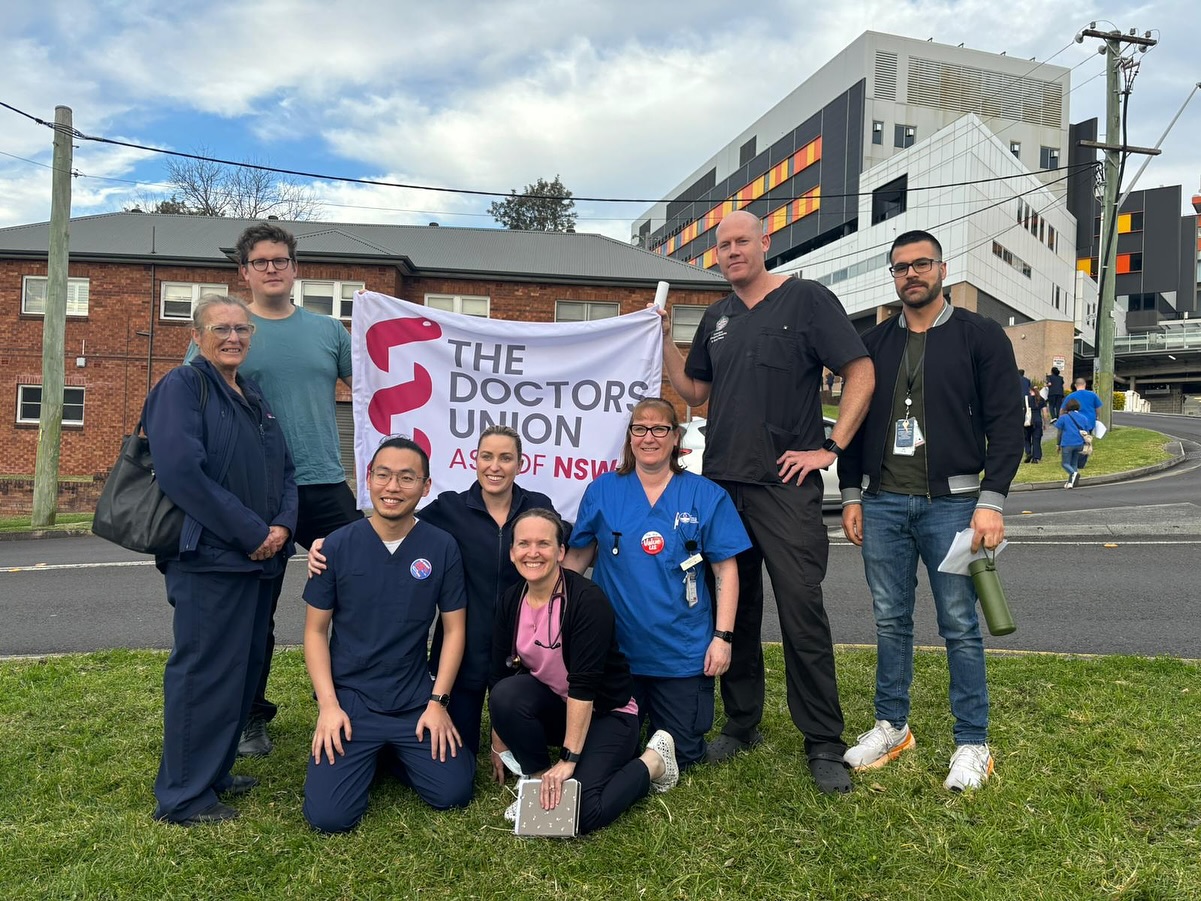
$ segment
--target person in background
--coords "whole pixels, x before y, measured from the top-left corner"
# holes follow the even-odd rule
[[[1024,427],[1024,463],[1040,463],[1042,459],[1043,417],[1047,403],[1042,397],[1038,389],[1032,386],[1028,392],[1025,403],[1027,422]]]
[[[512,559],[524,582],[509,589],[498,607],[494,632],[489,697],[493,750],[498,756],[511,755],[523,777],[539,778],[542,809],[553,810],[561,800],[563,782],[573,778],[580,782],[579,833],[586,834],[607,825],[650,791],[665,792],[677,784],[679,777],[672,735],[657,731],[639,756],[637,749],[639,736],[638,711],[628,664],[617,645],[612,608],[602,589],[583,576],[560,567],[566,552],[562,520],[550,510],[534,509],[519,515],[513,527]],[[559,746],[559,760],[553,764],[547,749]],[[516,818],[516,803],[505,814]],[[496,775],[503,784],[504,768]]]
[[[325,543],[326,571],[306,582],[305,660],[319,709],[304,788],[303,815],[314,829],[328,834],[353,830],[367,810],[370,787],[383,751],[391,751],[390,766],[428,805],[441,810],[466,806],[472,798],[475,758],[465,747],[447,711],[465,646],[466,618],[463,570],[455,542],[447,533],[413,517],[417,504],[430,490],[429,461],[424,450],[409,438],[387,437],[378,447],[367,470],[374,515],[334,531]],[[436,616],[445,630],[437,679],[431,678],[427,661],[427,636]]]
[[[714,681],[728,669],[738,597],[738,572],[734,556],[751,545],[728,493],[707,479],[684,470],[678,459],[681,431],[675,407],[663,398],[646,398],[633,407],[618,470],[601,475],[585,489],[564,566],[581,573],[593,564],[593,577],[610,599],[616,618],[617,642],[630,664],[640,718],[646,718],[648,734],[664,730],[673,736],[677,763],[683,770],[705,759],[705,733],[712,727],[714,716]],[[703,570],[712,569],[716,598],[711,598]]]
[[[493,424],[480,435],[475,457],[476,483],[464,492],[445,491],[418,512],[418,518],[447,532],[455,539],[464,566],[467,600],[467,644],[448,710],[465,745],[478,758],[483,707],[489,670],[495,610],[501,596],[521,580],[510,558],[513,521],[524,511],[536,508],[554,509],[549,496],[521,488],[515,481],[521,463],[522,451],[520,435],[511,427]],[[441,620],[437,621],[430,653],[431,671],[436,675],[443,639]],[[309,577],[325,570],[320,538],[309,550]],[[501,764],[494,754],[493,770]]]
[[[1052,367],[1047,378],[1047,402],[1050,421],[1054,422],[1059,416],[1064,399],[1064,381],[1058,367]]]
[[[1094,392],[1088,389],[1086,380],[1082,377],[1077,377],[1074,382],[1074,390],[1064,399],[1064,410],[1070,400],[1076,401],[1079,407],[1078,418],[1082,418],[1087,424],[1083,430],[1091,433],[1095,430],[1099,410],[1104,406],[1103,400]],[[1089,455],[1077,453],[1076,470],[1083,470],[1089,461]],[[1071,488],[1075,485],[1073,480]]]
[[[1079,472],[1087,455],[1080,455],[1085,443],[1083,433],[1087,432],[1086,419],[1080,408],[1079,403],[1075,398],[1069,397],[1065,401],[1061,415],[1053,425],[1058,431],[1056,445],[1061,457],[1061,464],[1068,478],[1063,488],[1070,489],[1076,487],[1079,477]]]
[[[230,820],[239,812],[223,802],[252,790],[258,779],[230,773],[261,671],[274,584],[292,550],[291,536],[297,517],[297,492],[291,459],[280,424],[256,384],[240,372],[255,330],[247,305],[237,298],[212,294],[201,297],[194,310],[192,337],[198,351],[191,364],[178,367],[159,380],[146,399],[144,426],[154,453],[156,476],[164,494],[186,513],[177,554],[155,560],[165,579],[168,600],[173,609],[173,642],[164,673],[164,730],[162,758],[154,789],[157,801],[156,819],[183,826]]]

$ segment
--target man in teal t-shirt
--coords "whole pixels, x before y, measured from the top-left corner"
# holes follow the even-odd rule
[[[348,331],[338,320],[297,307],[291,302],[297,269],[295,236],[278,225],[264,222],[245,229],[236,245],[242,277],[251,293],[250,309],[255,330],[247,356],[239,372],[256,381],[279,421],[294,461],[299,503],[297,526],[293,541],[305,547],[361,516],[341,462],[336,416],[335,393],[338,379],[351,386],[351,349]],[[239,747],[240,756],[265,756],[273,748],[265,726],[275,715],[278,708],[265,697],[274,644],[274,616],[285,575],[281,572],[273,589],[272,614],[262,675]],[[196,349],[189,348],[189,359]]]

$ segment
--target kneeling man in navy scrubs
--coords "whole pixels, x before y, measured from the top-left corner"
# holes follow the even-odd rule
[[[407,437],[385,438],[373,457],[368,475],[374,515],[334,531],[323,544],[328,568],[308,582],[303,595],[308,604],[303,651],[320,710],[305,785],[304,816],[316,830],[332,833],[353,830],[366,810],[370,788],[381,752],[389,748],[395,754],[397,775],[436,810],[466,806],[472,798],[475,759],[465,747],[446,710],[465,647],[466,607],[463,571],[456,543],[449,534],[414,517],[417,504],[430,490],[428,455]],[[426,641],[435,615],[440,615],[444,637],[436,681],[429,673]]]

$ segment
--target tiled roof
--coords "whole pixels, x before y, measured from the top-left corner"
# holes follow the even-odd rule
[[[726,283],[720,275],[596,234],[400,225],[278,221],[298,238],[298,258],[384,263],[393,262],[418,275],[450,273],[527,280],[642,283],[666,280],[679,287],[722,288]],[[125,212],[75,218],[70,223],[71,258],[135,260],[198,264],[229,261],[238,236],[253,220]],[[46,256],[49,240],[48,222],[0,229],[0,258]]]

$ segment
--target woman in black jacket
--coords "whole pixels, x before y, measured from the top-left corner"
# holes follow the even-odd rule
[[[628,663],[616,644],[612,607],[599,587],[584,577],[560,567],[565,553],[563,523],[552,510],[537,509],[521,514],[514,523],[511,558],[524,582],[506,592],[497,610],[489,688],[493,754],[511,758],[523,775],[541,778],[540,799],[543,809],[553,810],[560,801],[563,782],[573,778],[580,782],[579,831],[583,834],[605,826],[651,790],[666,791],[679,781],[672,736],[663,731],[656,732],[641,755],[636,757],[639,726]],[[552,765],[548,745],[560,746],[559,760]],[[503,767],[496,775],[504,780]]]

